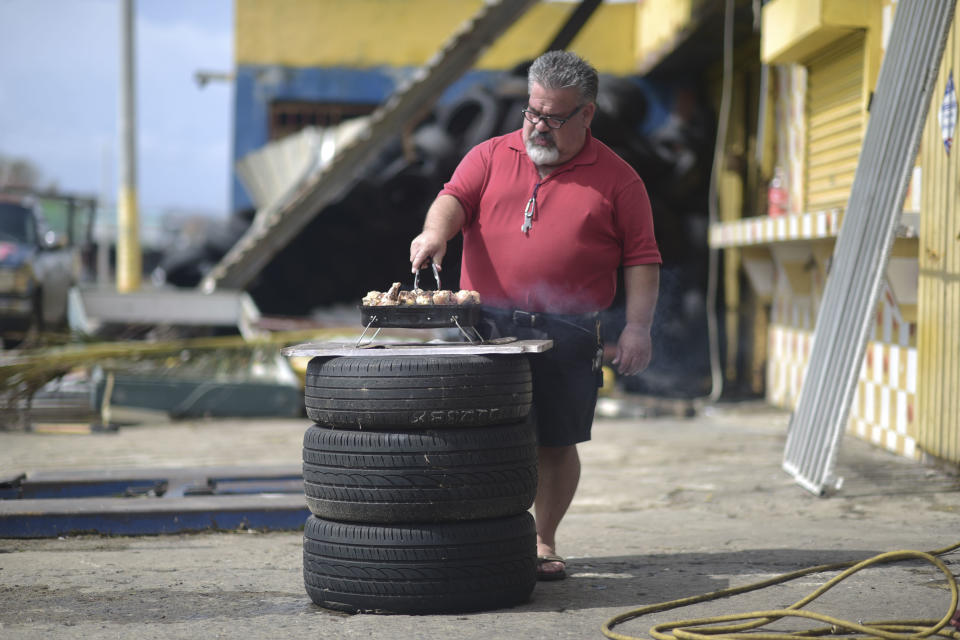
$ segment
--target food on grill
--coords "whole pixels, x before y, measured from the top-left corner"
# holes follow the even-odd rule
[[[454,294],[455,304],[479,304],[480,300],[479,293],[471,290],[461,290]]]
[[[399,304],[401,282],[394,282],[388,291],[384,292],[374,291],[369,291],[363,298],[361,303],[365,306],[393,306]]]
[[[452,291],[448,290],[428,291],[419,288],[408,291],[400,291],[400,282],[394,282],[387,292],[369,291],[363,298],[361,303],[365,306],[412,306],[435,305],[463,305],[480,303],[480,296],[478,292],[471,290]]]

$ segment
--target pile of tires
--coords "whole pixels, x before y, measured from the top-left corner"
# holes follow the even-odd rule
[[[313,602],[325,608],[353,612],[421,614],[478,611],[517,605],[528,600],[536,583],[536,533],[530,510],[537,485],[536,433],[528,418],[532,394],[529,363],[524,355],[441,355],[429,356],[401,355],[313,358],[306,369],[305,402],[308,417],[314,422],[305,433],[303,447],[304,491],[311,514],[304,529],[303,569],[306,591]]]

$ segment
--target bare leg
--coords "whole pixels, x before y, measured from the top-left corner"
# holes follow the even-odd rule
[[[576,445],[562,447],[538,447],[538,470],[539,478],[535,501],[535,510],[537,534],[537,555],[556,555],[556,531],[572,500],[576,491],[580,475],[580,463]],[[561,564],[552,562],[543,564],[541,570],[548,573],[562,570]]]

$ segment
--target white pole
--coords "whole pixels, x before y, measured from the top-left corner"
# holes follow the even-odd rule
[[[141,282],[142,262],[140,243],[137,198],[135,84],[134,0],[120,0],[121,9],[120,94],[119,123],[120,148],[119,159],[119,190],[117,208],[117,290],[122,293],[139,290]]]

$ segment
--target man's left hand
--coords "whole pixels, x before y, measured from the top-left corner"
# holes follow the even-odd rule
[[[612,361],[620,375],[634,375],[644,370],[650,362],[652,354],[652,342],[649,327],[634,323],[627,323],[619,338],[615,356]]]

